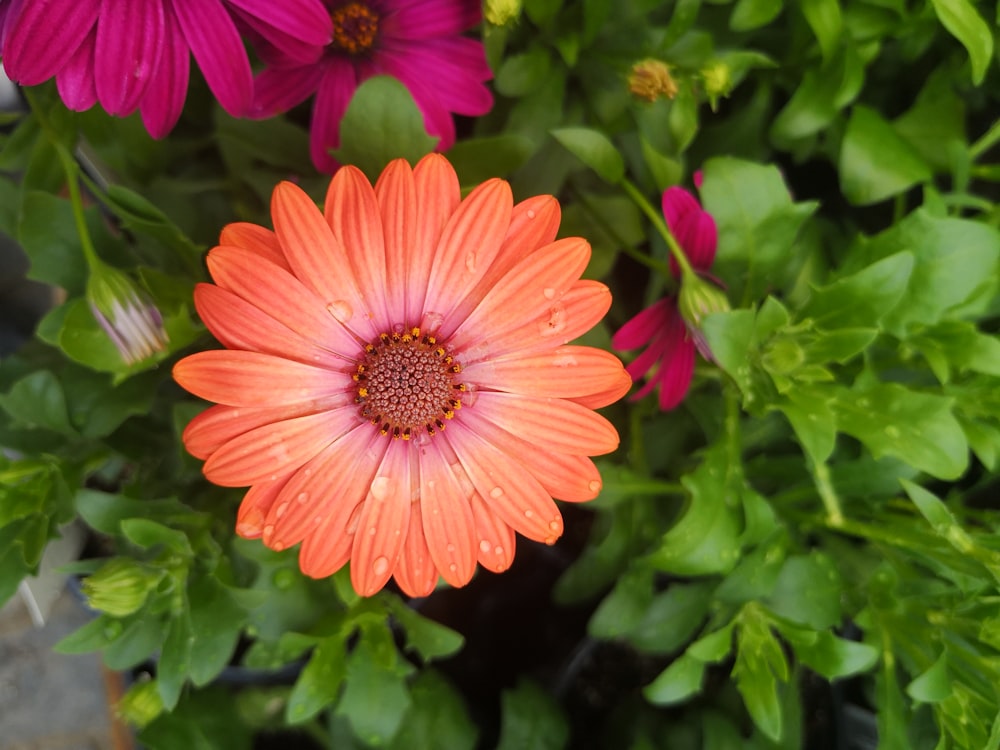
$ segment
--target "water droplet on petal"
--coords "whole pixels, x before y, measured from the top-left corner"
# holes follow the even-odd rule
[[[504,550],[503,547],[499,545],[495,547],[493,551],[496,556],[501,556],[501,558],[504,554]]]
[[[298,503],[304,504],[308,501],[309,497],[308,493],[302,492],[298,494],[297,499]]]
[[[481,541],[479,546],[481,551],[485,554],[488,554],[490,551],[490,542],[485,539]]]
[[[345,532],[349,535],[355,534],[360,521],[360,515],[363,504],[359,504],[352,513],[345,528]]]
[[[389,565],[389,560],[384,556],[380,556],[375,558],[372,564],[373,573],[377,576],[382,576],[388,571]]]
[[[275,518],[280,518],[287,510],[289,505],[290,504],[286,501],[278,505],[275,512]]]
[[[337,320],[342,323],[349,321],[353,316],[353,307],[345,300],[340,299],[334,301],[327,305],[327,309],[333,316]]]
[[[434,333],[439,329],[444,320],[443,315],[437,312],[429,311],[424,313],[419,326],[424,333]]]
[[[264,542],[268,543],[274,532],[274,526],[270,524],[264,527],[262,537]]]
[[[588,485],[590,491],[596,493],[600,491],[602,487],[601,481],[597,480],[591,480]]]
[[[446,545],[446,551],[450,554],[454,553],[455,551],[455,545],[450,543]]]
[[[544,543],[549,546],[553,546],[556,542],[558,538],[559,537],[553,536],[549,537],[544,538]]]
[[[536,212],[532,209],[530,209],[525,212],[528,219],[533,219],[536,217]]]
[[[564,306],[560,304],[556,304],[549,310],[548,315],[541,318],[538,323],[538,328],[540,335],[545,336],[560,334],[566,327],[566,312]]]
[[[377,527],[373,526],[369,528],[369,535],[373,537],[376,535],[377,531]]]
[[[382,476],[377,476],[372,481],[370,491],[375,500],[384,501],[389,498],[394,487],[394,481],[390,477]]]
[[[554,520],[549,523],[549,529],[554,532],[561,532],[562,527],[562,523],[558,520]]]
[[[467,269],[470,273],[474,273],[476,269],[477,261],[477,255],[475,251],[470,251],[466,257],[465,264]]]
[[[550,300],[554,299],[556,295],[556,290],[553,288],[547,287],[543,289],[543,294],[545,298]]]
[[[530,510],[525,510],[524,513],[525,518],[530,519],[534,517],[534,513],[529,509]]]
[[[455,572],[457,572],[458,567],[456,563],[451,563],[449,566],[449,570],[454,573]]]
[[[497,499],[503,496],[504,492],[503,488],[499,487],[500,486],[496,486],[491,489],[489,493],[491,498]]]

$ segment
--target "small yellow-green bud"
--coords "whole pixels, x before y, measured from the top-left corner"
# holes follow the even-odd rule
[[[151,680],[146,680],[135,684],[124,694],[116,707],[117,714],[127,723],[138,728],[143,728],[159,716],[165,709],[156,682]]]
[[[522,9],[522,0],[485,0],[483,10],[483,14],[486,20],[491,24],[497,26],[505,26],[518,18]]]
[[[662,61],[652,58],[648,58],[635,63],[630,71],[628,79],[628,85],[630,93],[637,98],[647,101],[652,102],[662,97],[673,99],[678,92],[677,84],[672,78],[669,66]]]
[[[125,617],[139,610],[145,602],[149,593],[159,582],[165,573],[142,563],[126,558],[114,558],[105,564],[82,582],[82,590],[92,608],[116,617]]]
[[[716,109],[719,98],[728,96],[733,87],[732,72],[728,64],[720,60],[715,60],[700,71],[704,87],[712,110]]]
[[[126,274],[102,263],[92,267],[86,290],[87,299],[95,318],[118,349],[125,364],[133,364],[165,349],[169,339],[164,329],[162,316],[147,294]]]
[[[707,315],[730,310],[729,301],[722,289],[711,282],[700,277],[693,270],[683,273],[678,302],[678,309],[699,352],[708,360],[714,359],[700,326]]]

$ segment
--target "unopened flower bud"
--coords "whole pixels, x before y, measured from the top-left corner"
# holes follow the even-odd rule
[[[715,60],[700,71],[706,94],[713,112],[716,108],[719,98],[728,96],[733,87],[732,72],[729,65],[721,60]]]
[[[133,364],[165,349],[169,339],[164,329],[162,316],[147,294],[124,273],[107,265],[102,264],[92,269],[86,290],[88,301],[95,318],[116,346],[126,364]]]
[[[125,617],[139,610],[145,602],[149,593],[159,582],[164,574],[142,563],[124,558],[115,558],[106,563],[93,574],[82,581],[82,589],[90,607],[116,617]]]
[[[730,304],[723,290],[712,282],[702,278],[692,271],[683,275],[678,302],[678,309],[700,353],[707,359],[712,359],[711,351],[708,347],[701,330],[701,324],[707,315],[730,310]]]
[[[673,99],[678,92],[678,87],[671,75],[669,65],[659,60],[651,58],[636,62],[629,73],[628,84],[630,93],[637,98],[652,102],[662,97]]]
[[[119,717],[132,726],[142,728],[149,724],[163,712],[164,706],[156,682],[151,680],[135,683],[117,703],[116,710]]]
[[[486,0],[483,9],[483,15],[488,22],[496,26],[505,26],[518,18],[522,9],[522,0]]]

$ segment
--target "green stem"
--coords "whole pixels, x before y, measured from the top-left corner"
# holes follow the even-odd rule
[[[102,264],[91,239],[86,223],[85,212],[79,184],[80,171],[79,166],[67,146],[54,131],[30,90],[26,88],[24,90],[25,97],[43,132],[57,153],[66,178],[67,187],[76,227],[85,259],[91,271]]]
[[[985,134],[970,146],[969,152],[972,159],[974,161],[991,148],[1000,140],[1000,119],[998,119]]]
[[[626,178],[622,178],[620,185],[651,222],[665,241],[672,256],[680,268],[682,277],[695,273],[684,252],[668,227],[661,214],[649,202],[639,189],[630,181]]]
[[[839,499],[832,483],[828,467],[825,463],[812,463],[811,468],[815,484],[826,511],[828,524],[832,527],[837,528],[842,527],[845,522]]]

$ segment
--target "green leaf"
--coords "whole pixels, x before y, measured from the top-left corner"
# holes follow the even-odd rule
[[[72,437],[78,434],[69,421],[66,401],[62,387],[54,374],[46,370],[41,370],[33,373],[17,381],[8,393],[0,395],[0,405],[16,422],[25,427],[47,429]]]
[[[820,45],[824,60],[829,59],[837,48],[842,30],[842,13],[838,0],[803,0],[800,7]]]
[[[158,616],[151,616],[141,611],[126,621],[124,630],[103,649],[103,661],[110,669],[118,671],[126,670],[141,664],[160,648],[167,633],[167,626],[165,620]]]
[[[579,201],[563,207],[559,233],[560,237],[576,236],[585,237],[591,243],[592,255],[585,274],[586,278],[600,279],[609,272],[617,258],[618,252],[624,247],[635,247],[644,241],[646,237],[644,225],[638,209],[632,201],[622,196],[599,196],[584,194]]]
[[[731,620],[729,624],[700,638],[688,647],[686,654],[703,663],[717,663],[728,657],[732,649],[732,636],[735,622]]]
[[[941,23],[955,38],[959,40],[969,53],[972,69],[972,79],[974,84],[978,85],[982,82],[993,54],[993,32],[979,14],[974,5],[967,0],[932,0],[932,4]]]
[[[783,0],[738,0],[729,19],[729,25],[730,29],[737,32],[748,31],[761,27],[771,22],[782,11]]]
[[[931,666],[912,681],[906,688],[906,693],[915,701],[926,703],[938,703],[948,698],[953,692],[953,682],[948,673],[946,652],[942,652],[940,656]]]
[[[411,700],[405,677],[412,668],[399,660],[391,635],[382,622],[376,626],[365,628],[362,637],[348,658],[345,690],[335,712],[347,718],[356,737],[369,745],[384,745],[397,733],[411,704]]]
[[[122,522],[128,519],[159,521],[167,525],[199,523],[206,518],[175,499],[158,499],[138,500],[124,495],[107,493],[88,489],[79,489],[74,500],[77,511],[86,523],[99,532],[110,535],[120,534]],[[179,532],[166,529],[175,534]],[[177,539],[168,535],[171,540]]]
[[[408,650],[416,651],[424,662],[453,655],[461,649],[464,643],[464,637],[459,633],[418,613],[397,598],[391,598],[390,603],[390,610],[403,627],[406,639],[406,646]]]
[[[217,578],[205,575],[188,582],[187,598],[190,615],[190,675],[192,683],[197,686],[205,685],[215,678],[232,657],[243,626],[247,619],[247,612],[237,601],[227,587],[220,583]]]
[[[870,326],[878,322],[894,308],[906,291],[915,262],[914,256],[908,252],[900,252],[878,261],[857,272],[839,279],[826,286],[815,288],[800,314],[802,319],[812,319],[819,328],[828,330]]]
[[[113,184],[108,186],[106,193],[107,205],[127,229],[141,233],[145,233],[155,238],[166,247],[183,257],[200,259],[203,250],[190,240],[178,226],[168,218],[162,210],[142,195],[120,185]]]
[[[347,672],[346,655],[346,633],[338,632],[320,642],[296,683],[286,706],[285,719],[290,723],[301,723],[311,718],[336,700]]]
[[[498,70],[494,81],[497,91],[507,97],[521,97],[537,90],[549,76],[552,63],[552,59],[548,50],[541,46],[535,46],[524,52],[508,56]]]
[[[157,665],[156,675],[157,689],[166,711],[172,711],[179,700],[183,686],[191,669],[191,654],[190,613],[187,607],[173,614]]]
[[[792,556],[786,560],[777,578],[776,584],[767,601],[767,606],[775,613],[790,620],[807,625],[816,630],[823,630],[840,624],[841,618],[840,602],[842,582],[835,564],[826,553],[814,551],[809,554]]]
[[[609,183],[616,184],[624,177],[625,172],[624,159],[609,139],[600,131],[579,127],[553,129],[551,133],[559,143]]]
[[[698,694],[702,688],[706,664],[685,653],[672,662],[655,680],[643,689],[643,694],[648,701],[656,705],[665,706],[674,705],[685,701],[692,696]]]
[[[745,705],[754,723],[767,737],[776,742],[780,740],[783,732],[783,715],[779,682],[787,682],[789,678],[788,665],[781,645],[775,637],[766,618],[752,605],[746,605],[740,617],[741,624],[737,637],[737,657],[732,673]]]
[[[817,632],[779,625],[780,630],[792,646],[798,660],[829,681],[857,674],[873,667],[877,662],[879,654],[878,650],[869,644],[860,643],[836,637],[829,631]]]
[[[778,169],[728,157],[718,157],[709,160],[704,166],[701,194],[704,207],[715,219],[718,229],[718,248],[714,269],[731,287],[730,300],[755,300],[763,297],[769,290],[789,284],[796,271],[793,250],[798,235],[804,223],[817,207],[814,202],[794,203]]]
[[[569,737],[569,727],[566,719],[550,695],[533,683],[522,678],[515,688],[504,690],[502,694],[502,721],[500,739],[496,750],[561,750],[566,747]]]
[[[708,614],[714,583],[672,583],[666,591],[653,597],[642,619],[628,632],[628,640],[643,652],[662,653],[671,653],[683,646],[699,629]]]
[[[395,158],[403,158],[413,163],[432,151],[437,140],[426,133],[423,117],[408,89],[394,77],[379,75],[368,79],[357,88],[340,123],[340,147],[332,152],[339,163],[356,165],[374,182],[385,166]]]
[[[968,447],[961,426],[952,413],[952,400],[945,397],[912,391],[898,384],[878,384],[873,386],[840,391],[832,404],[840,429],[863,442],[876,459],[888,455],[898,457],[915,468],[942,479],[956,479],[968,465]]]
[[[841,147],[839,166],[842,191],[849,201],[856,205],[871,205],[903,192],[918,183],[930,181],[932,174],[930,167],[910,145],[875,110],[859,105],[854,108],[848,123]]]
[[[398,732],[388,746],[390,750],[410,750],[414,748],[433,748],[437,750],[473,750],[476,745],[478,732],[476,726],[469,718],[461,696],[449,682],[434,670],[425,670],[420,673],[410,687],[411,705]]]
[[[784,394],[784,399],[776,405],[788,420],[805,452],[815,464],[823,464],[832,453],[835,445],[837,428],[836,419],[830,406],[834,396],[826,390],[814,387],[801,386],[793,389]]]
[[[652,586],[653,571],[643,567],[636,567],[621,576],[612,590],[602,601],[588,622],[588,633],[593,637],[607,639],[622,637],[638,626],[648,610],[653,597]]]
[[[120,527],[124,536],[139,547],[146,549],[161,545],[177,553],[189,556],[193,554],[188,538],[183,532],[175,530],[155,521],[141,517],[139,518],[127,518],[121,521]]]
[[[533,150],[533,145],[530,140],[522,136],[511,134],[464,139],[455,144],[448,152],[448,158],[454,167],[462,185],[475,185],[494,177],[503,177],[518,169],[530,156]]]
[[[88,622],[72,633],[64,637],[53,646],[53,651],[62,654],[76,654],[92,652],[104,648],[115,639],[121,635],[123,627],[119,621],[108,615],[102,614]]]
[[[728,572],[739,558],[739,538],[741,530],[741,520],[738,515],[739,489],[730,475],[728,445],[720,441],[707,450],[699,467],[692,473],[682,477],[681,482],[690,494],[686,509],[678,522],[664,534],[659,549],[648,558],[649,562],[659,570],[680,575],[702,575]]]
[[[953,158],[950,154],[950,146],[965,150],[966,108],[965,100],[958,94],[949,66],[943,66],[933,72],[924,85],[911,108],[893,122],[894,130],[908,141],[927,163],[940,172],[946,172],[952,169]]]
[[[18,239],[31,261],[31,267],[28,274],[29,278],[63,288],[72,296],[83,294],[88,273],[69,202],[48,193],[30,191],[25,194],[18,232]],[[97,213],[92,208],[90,213]]]

